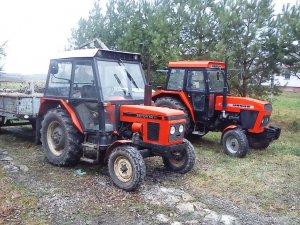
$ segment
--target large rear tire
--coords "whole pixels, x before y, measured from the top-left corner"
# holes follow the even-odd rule
[[[193,125],[194,125],[191,119],[191,117],[188,108],[179,100],[173,97],[160,97],[162,98],[158,98],[155,102],[155,105],[159,107],[166,107],[168,108],[181,110],[184,112],[186,121],[185,133],[185,137],[186,136],[190,135],[193,131]]]
[[[46,114],[42,122],[41,129],[41,139],[44,152],[49,162],[55,165],[60,166],[70,166],[74,165],[78,163],[82,155],[81,143],[83,138],[79,131],[75,127],[69,115],[65,110],[61,109],[50,109]]]
[[[230,156],[237,157],[241,158],[246,156],[249,147],[247,138],[243,131],[239,129],[231,129],[233,130],[229,130],[224,133],[222,141],[224,150],[225,153]]]
[[[140,184],[144,179],[146,174],[146,170],[145,163],[142,156],[139,151],[135,147],[128,145],[121,145],[113,150],[109,157],[108,162],[108,167],[110,176],[116,186],[127,191],[134,191]]]
[[[193,167],[195,163],[195,157],[196,159],[195,152],[193,145],[187,140],[184,141],[188,143],[186,148],[180,152],[172,154],[172,158],[168,158],[164,157],[163,160],[163,162],[166,168],[172,171],[183,174],[189,172]]]

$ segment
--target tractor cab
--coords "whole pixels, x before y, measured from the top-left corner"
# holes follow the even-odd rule
[[[194,116],[196,120],[203,120],[209,116],[209,95],[214,94],[215,96],[219,95],[223,95],[224,85],[224,74],[225,65],[223,62],[205,61],[181,61],[179,62],[170,62],[169,65],[168,75],[165,90],[178,92],[179,91],[185,93],[194,110]],[[225,85],[227,85],[227,81],[225,81]]]
[[[45,93],[45,97],[50,98],[55,98],[59,97],[69,100],[69,104],[73,107],[76,114],[79,118],[80,125],[84,131],[96,131],[100,130],[104,132],[110,132],[116,129],[116,114],[111,112],[115,111],[115,106],[126,103],[129,104],[139,104],[143,103],[145,81],[142,69],[140,63],[140,54],[110,51],[106,50],[91,49],[72,51],[72,57],[68,56],[68,52],[55,59],[51,60],[48,78]]]

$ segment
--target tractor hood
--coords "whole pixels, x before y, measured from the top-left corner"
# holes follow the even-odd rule
[[[172,120],[185,119],[184,111],[172,109],[167,108],[150,106],[138,105],[121,105],[120,108],[120,116],[123,117],[133,117],[149,119],[168,120]]]
[[[271,111],[272,109],[272,105],[268,102],[255,99],[246,97],[237,97],[227,96],[227,100],[226,111],[235,112],[240,112],[240,110],[245,110],[264,111]],[[223,100],[223,96],[217,96],[216,98],[215,105],[215,109],[220,111],[223,110],[222,104]]]

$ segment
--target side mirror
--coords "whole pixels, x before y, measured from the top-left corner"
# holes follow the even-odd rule
[[[217,75],[217,79],[219,82],[220,78],[220,72],[218,70]]]
[[[50,73],[53,74],[53,75],[58,73],[58,64],[56,60],[54,60],[50,62],[49,69]]]

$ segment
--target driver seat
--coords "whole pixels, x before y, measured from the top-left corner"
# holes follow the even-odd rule
[[[93,85],[83,85],[81,89],[81,98],[91,98],[96,99],[97,97],[96,87]]]

